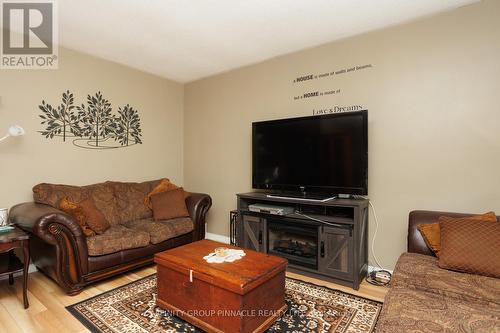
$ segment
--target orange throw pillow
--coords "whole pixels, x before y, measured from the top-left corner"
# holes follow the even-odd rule
[[[189,213],[186,206],[184,192],[182,188],[179,188],[174,190],[163,192],[158,193],[151,196],[151,201],[153,208],[153,214],[154,220],[166,220],[181,217],[189,217]]]
[[[151,209],[153,209],[153,207],[151,201],[151,197],[156,194],[169,191],[174,190],[179,188],[180,187],[170,182],[170,180],[166,178],[165,178],[160,181],[160,182],[147,196],[144,200],[144,204]]]
[[[497,220],[496,216],[494,212],[489,212],[484,214],[461,218],[455,218],[444,216],[439,217],[438,222],[427,224],[419,224],[417,227],[421,233],[427,245],[436,255],[438,258],[441,249],[441,245],[440,228],[439,224],[441,221],[456,220],[461,220],[465,219],[475,221],[481,221],[496,222]]]
[[[479,221],[471,219],[462,219],[458,221],[447,220],[440,222],[441,242],[441,250],[438,265],[442,268],[468,273],[500,278],[500,223],[492,223],[488,221]]]
[[[71,216],[75,219],[82,229],[83,233],[87,237],[95,236],[97,234],[91,229],[90,229],[86,222],[87,218],[80,207],[76,204],[71,201],[67,198],[63,198],[59,204],[59,209]]]

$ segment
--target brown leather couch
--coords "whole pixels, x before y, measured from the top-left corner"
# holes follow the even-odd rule
[[[500,279],[489,277],[446,270],[438,267],[438,260],[427,246],[417,227],[418,224],[426,224],[436,222],[439,216],[463,217],[473,215],[447,212],[425,211],[412,211],[409,216],[408,237],[408,252],[402,254],[396,265],[391,283],[391,287],[385,298],[383,308],[377,324],[377,333],[423,332],[500,332]]]
[[[205,216],[211,205],[211,197],[205,194],[191,193],[185,198],[190,217],[161,221],[152,221],[152,212],[144,202],[145,197],[161,180],[138,183],[108,182],[80,187],[65,185],[39,184],[33,188],[35,202],[22,203],[11,208],[9,216],[10,221],[31,234],[30,242],[31,258],[36,267],[54,280],[70,295],[76,295],[88,284],[153,262],[153,257],[155,253],[205,238]],[[101,235],[86,237],[83,233],[81,227],[73,218],[56,208],[61,199],[65,197],[77,202],[90,195],[96,206],[103,214],[112,226]]]

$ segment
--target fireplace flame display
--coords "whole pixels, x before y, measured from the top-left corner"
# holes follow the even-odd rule
[[[313,244],[307,242],[296,240],[288,239],[290,240],[277,240],[274,244],[273,250],[284,253],[292,255],[304,257],[308,258],[315,257],[317,252],[317,247]]]

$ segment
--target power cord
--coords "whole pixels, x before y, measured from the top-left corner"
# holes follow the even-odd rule
[[[374,270],[367,275],[366,280],[368,283],[379,286],[385,286],[389,285],[392,277],[392,275],[389,271],[382,269]],[[377,234],[379,225],[378,221],[378,217],[374,206],[370,200],[369,203],[369,207],[371,208],[374,218],[375,225],[375,229],[372,240],[371,247],[371,252],[374,260],[378,267],[383,268],[379,261],[375,253],[374,247],[375,241]],[[368,199],[367,197],[358,195],[352,196],[355,198]]]
[[[392,274],[389,271],[381,269],[382,270],[375,270],[369,273],[365,279],[367,282],[373,285],[380,286],[385,286],[389,285],[392,278]]]

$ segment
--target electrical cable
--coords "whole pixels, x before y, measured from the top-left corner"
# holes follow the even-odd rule
[[[369,273],[368,274],[365,279],[367,282],[373,285],[380,286],[385,286],[389,285],[392,278],[392,275],[389,271],[381,269],[382,270],[375,270]]]
[[[369,202],[369,206],[371,207],[374,217],[375,224],[375,228],[372,240],[371,248],[372,252],[372,255],[376,264],[378,265],[378,267],[382,268],[382,266],[379,261],[375,253],[374,247],[375,241],[377,234],[379,226],[378,219],[374,206],[370,200]]]
[[[369,206],[371,209],[373,214],[375,225],[375,229],[372,240],[371,245],[371,250],[372,256],[375,262],[380,269],[370,272],[366,278],[366,281],[371,284],[384,286],[389,284],[392,277],[392,275],[389,271],[382,269],[382,266],[379,261],[375,253],[374,247],[375,241],[379,227],[378,218],[375,208],[371,201],[369,201]],[[366,196],[354,195],[353,198],[360,198],[368,200]],[[377,277],[377,273],[380,275],[384,276],[383,281],[382,281]]]
[[[378,220],[378,219],[375,208],[371,201],[369,201],[369,207],[371,208],[374,218],[375,225],[375,229],[372,240],[371,245],[371,250],[373,258],[378,267],[382,268],[382,266],[379,261],[375,253],[374,248],[375,241],[377,234],[379,225]],[[353,197],[355,198],[359,198],[367,200],[369,200],[367,197],[359,195],[355,195]]]

